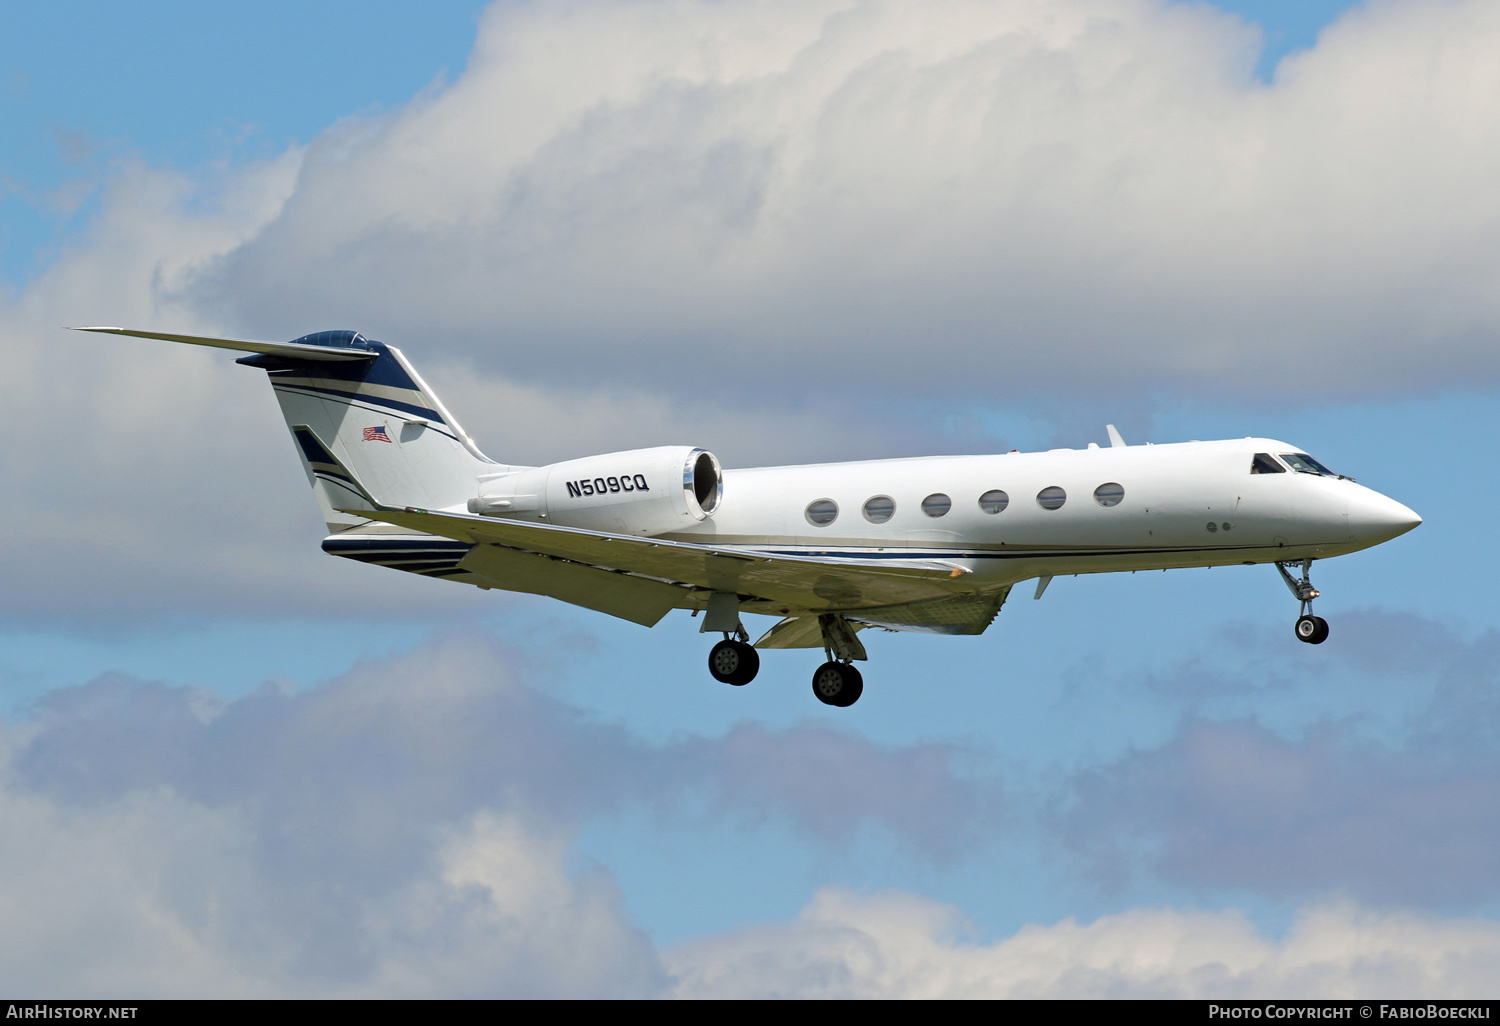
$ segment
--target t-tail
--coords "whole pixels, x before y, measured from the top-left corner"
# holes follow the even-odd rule
[[[461,510],[476,493],[476,478],[509,470],[486,458],[398,349],[349,330],[321,331],[284,343],[211,338],[105,327],[79,329],[252,352],[236,362],[266,370],[329,530],[336,534],[372,523],[344,511],[351,508],[349,485],[324,459],[329,451],[374,495],[392,505]]]

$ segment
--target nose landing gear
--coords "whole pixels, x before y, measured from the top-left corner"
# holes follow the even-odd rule
[[[1287,563],[1279,562],[1275,564],[1284,581],[1300,603],[1300,614],[1294,627],[1294,632],[1299,641],[1311,644],[1322,644],[1329,635],[1329,626],[1326,619],[1312,614],[1312,602],[1320,593],[1312,586],[1309,577],[1311,559],[1301,560],[1301,578],[1295,578],[1288,572]]]

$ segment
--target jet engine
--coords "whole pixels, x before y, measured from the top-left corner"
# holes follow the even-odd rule
[[[609,533],[654,536],[685,528],[714,514],[722,501],[723,475],[717,459],[705,449],[676,446],[640,449],[583,458],[480,480],[480,495],[467,503],[470,513],[528,520]]]

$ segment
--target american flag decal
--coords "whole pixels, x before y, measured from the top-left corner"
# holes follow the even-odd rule
[[[389,436],[385,426],[377,426],[363,428],[363,441],[378,441],[390,443],[392,440]]]

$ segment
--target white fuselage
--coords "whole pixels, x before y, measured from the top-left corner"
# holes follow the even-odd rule
[[[974,572],[973,585],[1002,585],[1040,576],[1326,558],[1377,544],[1416,526],[1421,520],[1412,510],[1349,479],[1296,472],[1250,473],[1255,453],[1299,453],[1299,449],[1273,439],[1251,439],[990,455],[917,458],[725,471],[722,503],[712,516],[664,538],[797,554],[882,558],[934,558],[959,564]],[[867,500],[884,497],[895,505],[887,521],[874,523],[863,512]],[[836,516],[820,526],[808,518],[809,505],[824,500],[836,504]],[[980,496],[999,490],[1009,500],[998,513],[981,509]],[[923,511],[924,498],[947,495],[952,506],[936,517]],[[1066,498],[1059,508],[1044,508],[1038,497],[1048,488],[1061,488]],[[1116,484],[1123,493],[1113,506],[1095,500],[1096,488]]]

